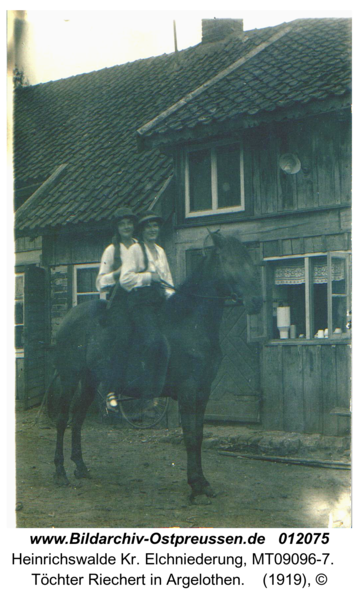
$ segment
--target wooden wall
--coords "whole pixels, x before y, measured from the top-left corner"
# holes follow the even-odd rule
[[[54,343],[56,333],[63,319],[71,306],[71,287],[70,282],[71,270],[69,266],[63,266],[51,267],[50,270],[50,312],[51,334],[51,343]]]
[[[325,340],[274,342],[269,341],[268,332],[263,325],[265,319],[249,318],[251,340],[260,342],[261,351],[260,370],[260,384],[262,401],[261,412],[261,423],[264,429],[311,433],[320,433],[328,435],[342,435],[350,424],[349,418],[330,415],[331,411],[338,407],[350,408],[350,346],[343,341],[332,343]],[[350,249],[350,226],[351,222],[349,209],[337,207],[311,213],[288,214],[279,218],[274,215],[235,223],[224,224],[221,228],[222,234],[237,235],[255,252],[256,261],[260,262],[263,258]],[[188,250],[200,249],[208,232],[205,226],[189,228],[181,228],[174,232],[176,261],[171,264],[180,282],[185,275],[186,263],[185,258]]]
[[[351,198],[351,124],[349,119],[335,113],[308,119],[275,124],[245,132],[244,148],[250,149],[251,159],[251,187],[247,181],[246,195],[253,196],[255,215],[271,214],[277,212],[302,210],[349,203]],[[291,153],[297,155],[301,163],[301,170],[296,174],[286,174],[278,166],[280,155]]]
[[[185,219],[184,210],[185,189],[184,180],[184,149],[179,150],[175,157],[175,165],[177,189],[177,212],[179,225],[194,225],[230,222],[234,220],[243,221],[251,218],[306,211],[350,204],[351,198],[351,120],[349,110],[310,117],[306,119],[267,124],[253,129],[247,129],[228,138],[229,143],[242,140],[244,160],[245,212],[212,215]],[[296,154],[301,163],[301,170],[295,174],[286,174],[279,168],[279,160],[282,154]]]
[[[286,343],[265,345],[262,350],[262,377],[261,386],[263,391],[262,406],[262,424],[265,429],[309,433],[321,433],[325,435],[340,435],[346,430],[349,424],[347,417],[339,417],[330,413],[337,407],[350,409],[351,363],[350,348],[348,344],[332,344],[325,342],[320,342],[304,344]]]

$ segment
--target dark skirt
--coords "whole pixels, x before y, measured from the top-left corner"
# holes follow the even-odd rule
[[[161,331],[160,312],[165,301],[165,297],[162,288],[157,285],[152,285],[146,287],[136,288],[130,292],[128,300],[128,308],[132,323],[135,329],[133,343],[141,360],[142,398],[152,398],[160,395],[164,385],[169,359],[169,348],[167,340]]]

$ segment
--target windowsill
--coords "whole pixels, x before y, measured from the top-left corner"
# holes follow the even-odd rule
[[[351,344],[351,338],[349,335],[348,337],[335,339],[335,338],[330,339],[326,338],[322,339],[317,339],[319,338],[313,339],[297,338],[291,339],[271,340],[265,343],[266,346],[289,345],[328,345],[347,344]]]
[[[196,211],[186,212],[185,218],[188,219],[200,217],[204,217],[213,215],[218,216],[218,215],[235,213],[240,212],[244,212],[246,208],[242,205],[237,205],[237,206],[222,208],[212,209],[208,209],[201,211]]]

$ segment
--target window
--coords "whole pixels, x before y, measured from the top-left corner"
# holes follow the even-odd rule
[[[24,348],[24,281],[25,277],[24,274],[17,274],[15,277],[15,349],[22,351]]]
[[[186,210],[186,217],[225,213],[244,210],[244,186],[243,163],[243,154],[241,145],[219,145],[215,147],[205,147],[195,150],[189,150],[186,155],[185,178]]]
[[[106,298],[106,293],[99,293],[96,288],[96,280],[99,268],[99,263],[90,263],[92,264],[76,265],[74,267],[73,301],[73,306],[83,302],[100,298]]]
[[[271,300],[271,312],[269,320],[272,331],[271,338],[276,339],[296,338],[301,339],[327,338],[339,340],[349,336],[350,320],[350,298],[349,289],[350,273],[349,254],[344,252],[332,252],[325,255],[310,255],[306,256],[276,259],[268,259]]]

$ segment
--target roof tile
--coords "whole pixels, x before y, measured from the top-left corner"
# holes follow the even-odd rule
[[[155,144],[160,142],[161,136],[170,130],[180,132],[194,126],[193,113],[197,115],[197,124],[204,120],[207,124],[224,119],[266,112],[284,108],[296,103],[307,103],[349,93],[351,76],[351,43],[350,20],[342,19],[311,19],[294,21],[290,30],[282,37],[267,45],[261,51],[220,79],[213,81],[213,85],[204,91],[186,99],[167,115],[160,115],[152,126],[148,126],[138,132],[139,136],[147,140],[147,144],[151,146],[151,136],[156,135]],[[221,113],[211,109],[220,106]]]
[[[346,93],[350,83],[349,21],[342,19],[310,19],[295,21],[290,24],[291,31],[223,77],[224,70],[268,42],[274,34],[282,34],[289,24],[246,32],[243,38],[234,35],[222,42],[196,46],[180,52],[146,59],[58,81],[17,89],[15,93],[15,138],[14,156],[15,190],[30,185],[44,183],[61,164],[67,163],[66,174],[28,205],[24,204],[16,221],[17,230],[23,234],[28,230],[61,225],[97,222],[110,219],[119,203],[131,206],[134,210],[147,209],[172,171],[172,160],[155,149],[142,154],[137,151],[136,131],[217,75],[222,74],[217,82],[148,129],[146,139],[173,131],[178,135],[199,123],[222,122],[235,116],[268,112],[296,103],[302,103]]]

